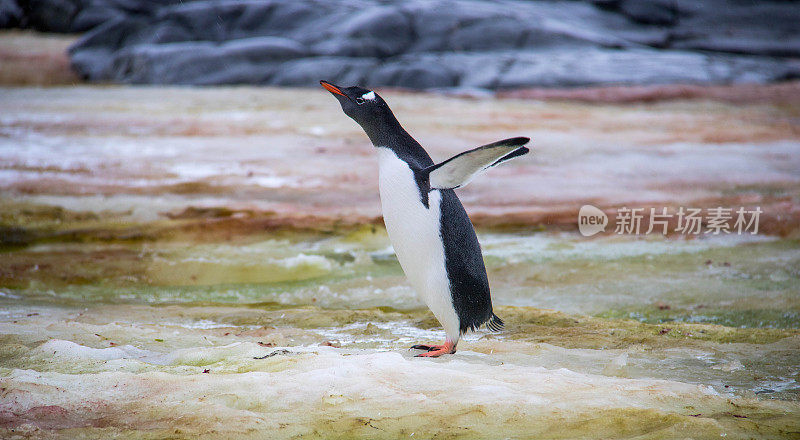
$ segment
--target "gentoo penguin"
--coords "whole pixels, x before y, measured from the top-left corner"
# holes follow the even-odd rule
[[[357,86],[344,88],[321,80],[320,84],[337,98],[345,114],[361,126],[376,148],[379,162],[379,190],[385,226],[399,262],[410,283],[444,328],[447,336],[443,345],[416,345],[411,348],[426,350],[421,356],[434,357],[455,352],[458,341],[465,332],[485,325],[494,332],[503,329],[503,321],[493,313],[487,276],[479,243],[472,224],[454,190],[465,185],[477,174],[502,162],[528,153],[529,149],[523,146],[530,139],[522,137],[503,140],[461,153],[436,165],[420,144],[404,130],[384,100],[374,92]]]

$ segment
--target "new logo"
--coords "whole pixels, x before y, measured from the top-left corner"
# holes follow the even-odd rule
[[[608,218],[606,214],[597,207],[590,205],[585,205],[580,208],[578,221],[579,231],[582,235],[588,237],[596,234],[604,230],[608,223]]]

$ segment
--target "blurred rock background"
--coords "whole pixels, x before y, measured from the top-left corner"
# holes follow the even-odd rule
[[[681,83],[706,84],[764,83],[800,78],[800,1],[689,0],[481,1],[279,0],[231,1],[123,0],[0,0],[0,28],[28,27],[43,32],[85,33],[70,49],[71,64],[81,77],[90,81],[148,84],[211,84],[314,85],[321,76],[335,82],[414,88],[471,88],[494,89],[622,84],[637,85]]]

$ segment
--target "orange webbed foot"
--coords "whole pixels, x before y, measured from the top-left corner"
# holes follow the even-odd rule
[[[442,345],[415,345],[410,348],[415,349],[419,349],[426,350],[427,352],[414,356],[417,357],[438,357],[444,354],[450,354],[455,353],[456,349],[455,344],[447,341]]]

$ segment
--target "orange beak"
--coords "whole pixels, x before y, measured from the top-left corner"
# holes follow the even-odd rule
[[[325,81],[320,81],[320,84],[331,93],[338,94],[342,96],[346,96],[339,88]]]

